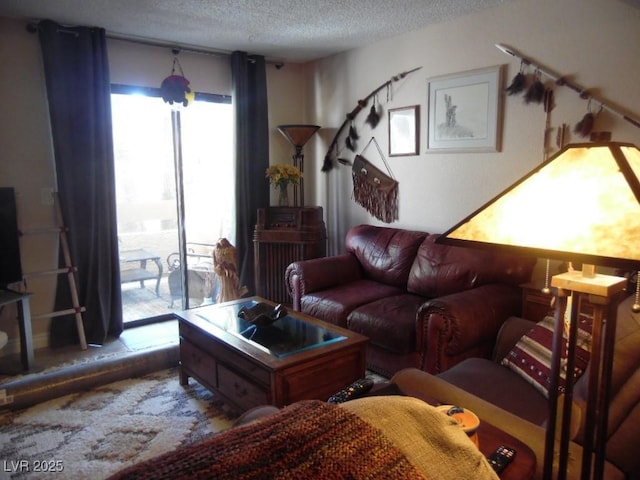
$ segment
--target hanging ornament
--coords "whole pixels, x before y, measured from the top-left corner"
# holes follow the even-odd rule
[[[353,124],[353,122],[352,121],[349,130],[349,137],[354,140],[360,139],[359,138],[359,136],[355,127]]]
[[[371,127],[372,129],[376,127],[380,120],[380,113],[378,112],[377,103],[377,94],[374,98],[373,104],[371,107],[370,112],[365,121],[365,123],[368,123]]]
[[[521,62],[520,69],[519,73],[514,77],[510,85],[506,89],[508,95],[515,95],[520,93],[526,89],[527,83],[527,77],[524,72],[524,68],[525,66],[524,62]]]
[[[583,137],[588,137],[593,130],[596,117],[596,114],[592,113],[591,108],[591,99],[589,99],[587,107],[588,112],[584,116],[574,127],[574,133],[575,133]],[[601,105],[600,112],[602,109]]]
[[[347,136],[345,140],[346,147],[350,150],[354,152],[355,152],[355,145],[351,138],[351,136]]]
[[[536,70],[533,81],[525,93],[524,98],[526,104],[533,103],[541,103],[544,97],[545,91],[544,85],[541,80],[541,75],[540,70]]]
[[[351,120],[348,134],[345,140],[346,145],[348,149],[355,152],[356,148],[356,140],[360,138],[357,132],[353,123],[353,120]]]
[[[550,113],[553,109],[555,107],[554,98],[554,93],[553,89],[547,87],[544,91],[543,98],[543,102],[544,112],[546,113]]]
[[[161,95],[165,103],[172,105],[175,103],[181,104],[186,107],[195,101],[195,92],[192,91],[189,80],[185,77],[177,56],[179,52],[178,48],[173,50],[174,56],[171,74],[162,81],[160,89],[161,91]],[[176,66],[177,66],[181,75],[176,75]]]

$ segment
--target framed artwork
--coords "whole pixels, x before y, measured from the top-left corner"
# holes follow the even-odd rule
[[[428,118],[427,145],[428,151],[449,152],[494,152],[500,150],[502,97],[501,93],[502,77],[502,66],[496,66],[428,79]]]
[[[388,110],[389,122],[389,156],[407,156],[419,154],[419,105],[405,107],[392,109]]]

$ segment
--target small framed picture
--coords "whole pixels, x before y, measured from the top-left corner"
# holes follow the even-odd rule
[[[410,156],[419,154],[419,105],[405,107],[392,109],[388,110],[389,140],[389,156]]]
[[[427,147],[428,151],[469,152],[495,152],[500,150],[501,119],[502,97],[501,93],[502,71],[501,65],[487,68],[428,79],[428,116]]]

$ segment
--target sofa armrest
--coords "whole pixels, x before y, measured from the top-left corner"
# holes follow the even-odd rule
[[[509,317],[504,323],[500,329],[497,336],[493,356],[494,361],[499,362],[507,355],[525,333],[532,328],[536,324],[533,321],[517,317]]]
[[[508,412],[438,377],[414,368],[409,368],[397,372],[390,380],[403,394],[422,399],[428,402],[437,402],[445,404],[459,405],[472,411],[484,422],[489,423],[515,437],[529,446],[534,452],[537,459],[534,479],[541,479],[543,475],[545,442],[545,429]],[[581,469],[582,449],[576,442],[570,442],[567,478],[572,480],[581,478]],[[605,478],[609,480],[623,480],[625,475],[610,462],[605,463]]]
[[[499,329],[507,318],[519,314],[521,306],[521,294],[519,288],[504,284],[490,284],[430,300],[421,306],[417,314],[417,329],[419,341],[418,345],[422,352],[421,368],[433,374],[439,373],[469,357],[491,358]]]
[[[303,295],[357,280],[362,278],[362,269],[356,257],[351,252],[339,255],[318,258],[295,262],[289,265],[285,272],[285,280],[287,288],[293,300],[293,307],[294,311],[300,311],[300,300]]]

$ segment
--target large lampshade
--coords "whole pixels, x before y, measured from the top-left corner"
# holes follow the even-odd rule
[[[581,262],[585,264],[581,273],[572,271],[554,276],[550,285],[557,287],[549,396],[549,414],[546,431],[543,479],[567,479],[571,414],[571,402],[565,401],[559,418],[558,413],[560,362],[565,353],[569,363],[575,358],[578,318],[583,298],[592,302],[593,318],[588,397],[585,419],[581,479],[603,479],[607,437],[607,424],[617,307],[626,286],[626,279],[607,275],[596,275],[594,265],[618,267],[637,270],[640,263],[640,152],[634,145],[619,143],[591,143],[569,145],[441,236],[438,241],[442,243],[528,253],[536,256]],[[555,461],[557,421],[560,425],[557,477],[553,477]],[[572,398],[574,380],[568,374],[564,394],[567,401]],[[569,327],[564,326],[563,310],[568,311]],[[568,331],[566,350],[561,344]]]
[[[490,248],[522,248],[539,257],[572,260],[592,264],[620,267],[631,265],[636,268],[640,258],[640,150],[632,144],[606,143],[600,144],[577,144],[569,145],[444,234],[441,241],[445,243],[484,246]]]

